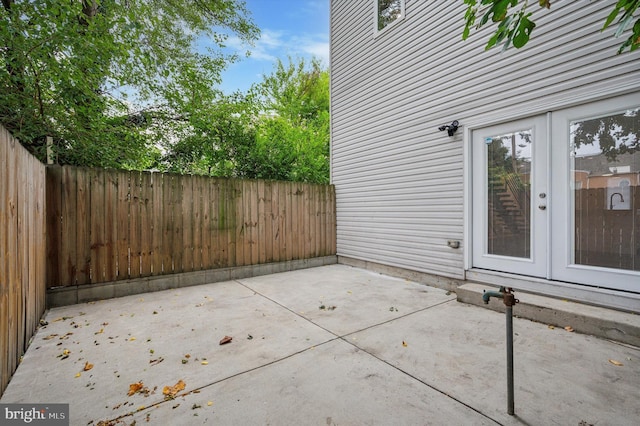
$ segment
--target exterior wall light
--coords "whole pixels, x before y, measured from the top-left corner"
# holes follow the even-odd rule
[[[438,130],[443,131],[447,130],[449,136],[453,136],[454,134],[457,130],[459,126],[459,121],[455,120],[449,125],[444,125],[439,127]]]

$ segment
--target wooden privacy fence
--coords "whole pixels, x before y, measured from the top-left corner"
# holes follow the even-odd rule
[[[12,137],[4,127],[0,126],[0,394],[3,393],[45,309],[46,292],[45,271],[46,248],[45,243],[45,166],[23,148],[17,140]]]
[[[335,254],[335,194],[333,186],[290,182],[225,179],[144,172],[120,171],[71,167],[49,166],[47,170],[48,253],[47,280],[49,287],[80,285],[202,270],[258,264],[316,257]]]
[[[624,196],[630,208],[623,210],[612,210],[610,205],[611,201],[611,196],[605,188],[576,190],[575,209],[576,228],[575,233],[576,243],[575,257],[578,264],[633,270],[640,271],[640,204],[640,186],[631,186],[628,194]]]

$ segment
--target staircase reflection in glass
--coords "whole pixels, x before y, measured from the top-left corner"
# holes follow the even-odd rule
[[[531,252],[531,188],[530,179],[532,167],[532,131],[527,129],[503,135],[498,135],[487,139],[487,166],[488,174],[487,185],[488,215],[487,250],[488,254],[525,258],[530,258]]]

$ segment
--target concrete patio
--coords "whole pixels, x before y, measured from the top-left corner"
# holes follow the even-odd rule
[[[46,312],[47,325],[40,328],[0,402],[70,403],[71,425],[157,424],[162,425],[355,425],[492,424],[633,425],[640,415],[640,348],[514,317],[515,347],[515,416],[507,415],[504,314],[455,301],[457,297],[442,290],[340,264],[321,267],[56,308]],[[219,342],[227,335],[233,340],[223,346]]]

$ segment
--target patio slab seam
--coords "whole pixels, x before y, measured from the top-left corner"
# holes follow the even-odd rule
[[[241,281],[235,280],[238,283],[253,292],[287,310],[315,326],[337,337],[336,338],[317,344],[278,360],[272,362],[263,366],[254,368],[227,378],[228,379],[265,367],[290,358],[303,353],[316,347],[338,340],[342,341],[348,344],[406,376],[415,381],[464,406],[491,421],[497,424],[501,424],[500,422],[472,406],[407,371],[374,354],[365,348],[358,345],[347,338],[350,336],[399,320],[448,303],[456,302],[455,298],[447,300],[419,309],[410,312],[391,319],[374,324],[355,331],[340,335],[328,329],[299,313],[277,301],[257,291]],[[226,379],[201,387],[204,388],[226,380]]]
[[[167,403],[174,401],[178,398],[183,398],[192,395],[200,393],[202,390],[218,384],[244,375],[279,363],[329,343],[339,340],[344,340],[337,337],[309,346],[303,349],[287,355],[278,359],[271,361],[261,365],[250,368],[197,387],[186,392],[177,394],[172,398],[162,400],[118,416],[113,418],[99,420],[107,425],[112,423],[148,410],[153,409]]]
[[[323,343],[323,344],[333,340],[340,339],[345,340],[344,338],[357,333],[403,318],[407,317],[444,304],[452,302],[457,302],[455,298],[436,303],[432,305],[412,311],[384,321],[370,325],[361,329],[360,329],[343,334],[338,334],[315,322],[312,319],[308,318],[285,305],[263,294],[246,284],[238,280],[233,280],[256,294],[285,309],[315,326],[337,337],[335,338]]]
[[[361,347],[355,343],[341,338],[342,340],[388,366],[412,379],[454,401],[464,406],[489,420],[498,424],[503,424],[498,421],[487,414],[472,406],[466,403],[460,399],[444,391],[411,373],[370,352],[365,348]],[[517,418],[516,414],[513,418]]]

